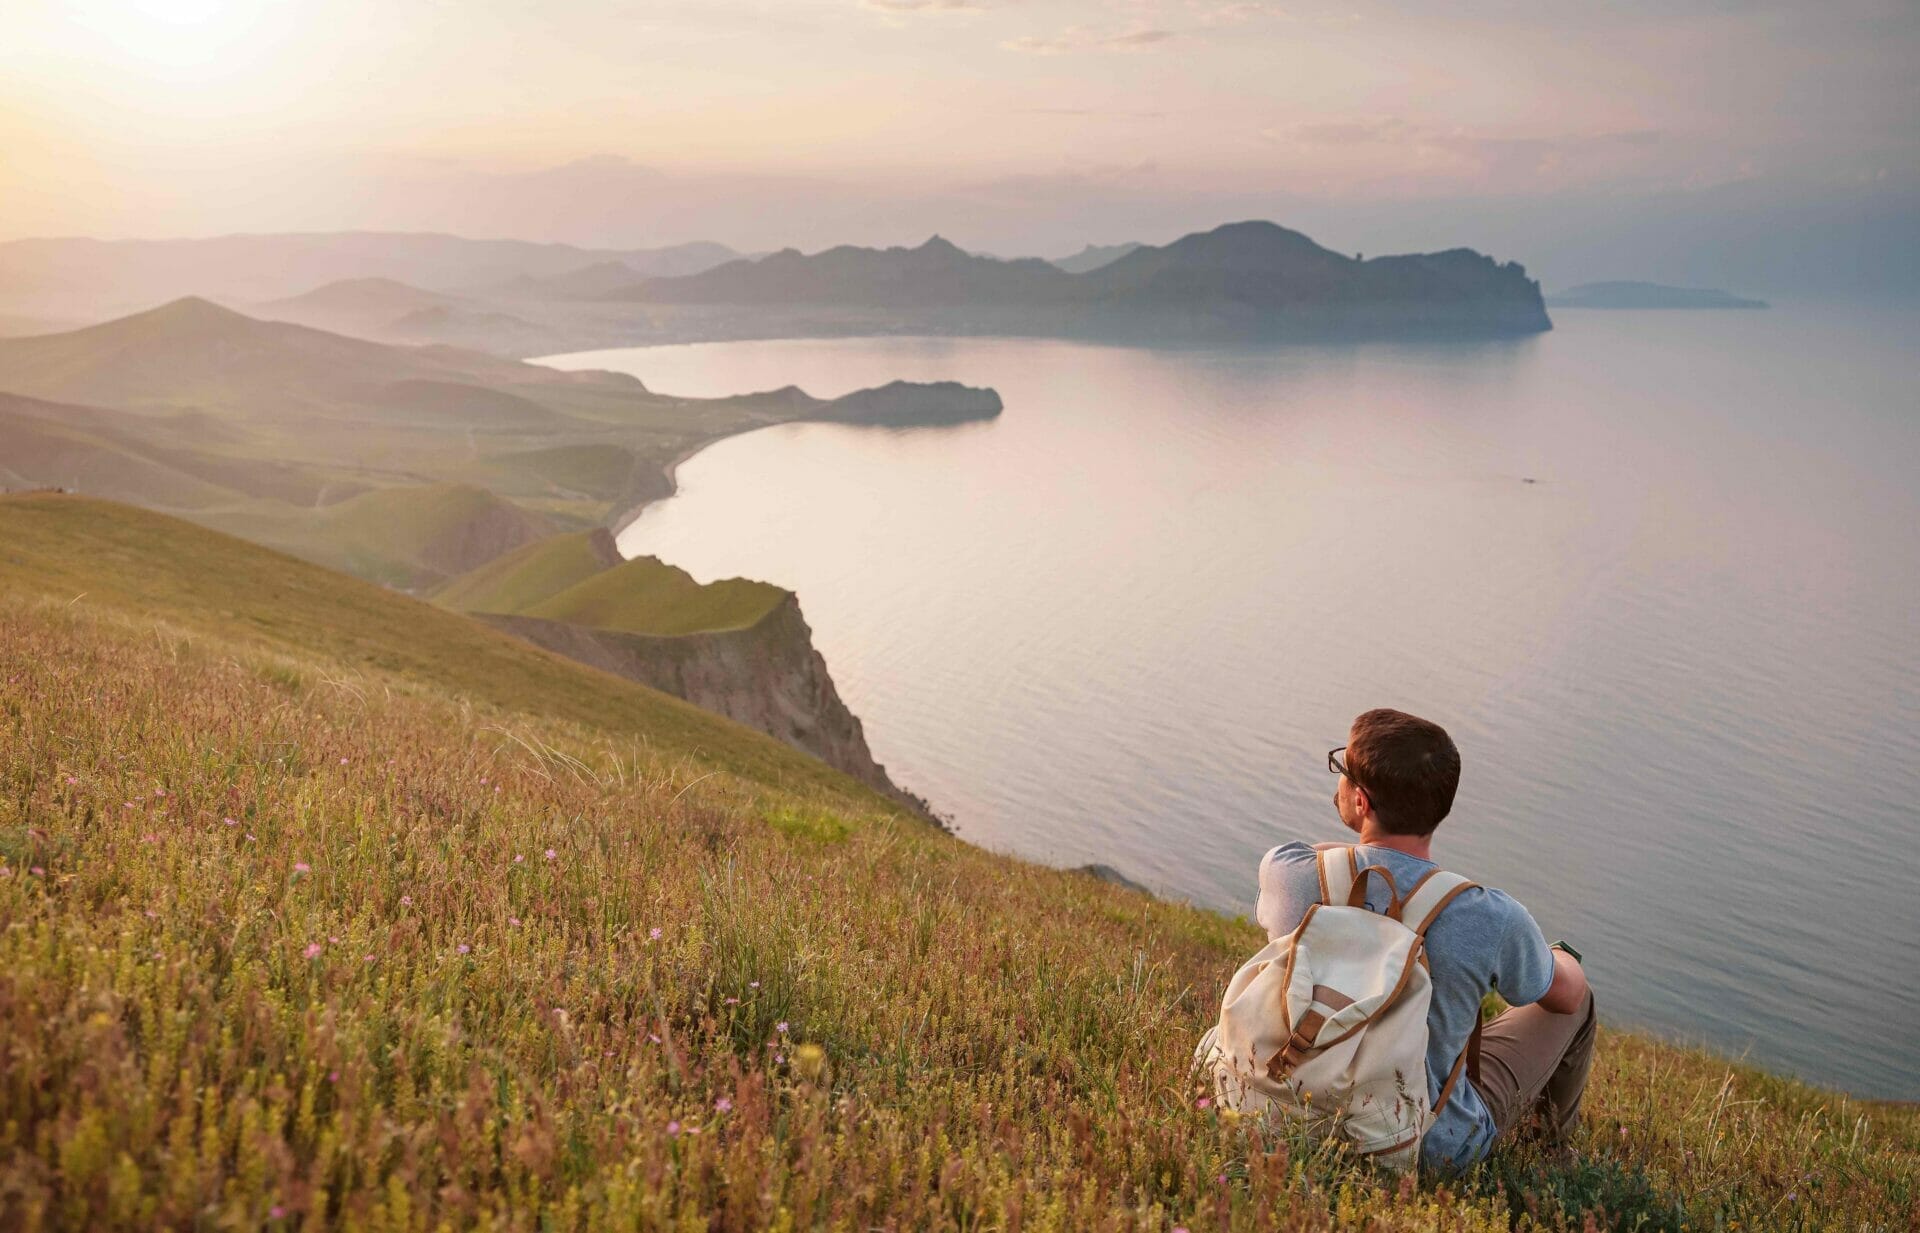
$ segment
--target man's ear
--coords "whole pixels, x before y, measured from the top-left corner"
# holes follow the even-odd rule
[[[1363,819],[1371,810],[1371,802],[1364,788],[1356,783],[1351,787],[1351,797],[1357,816]]]

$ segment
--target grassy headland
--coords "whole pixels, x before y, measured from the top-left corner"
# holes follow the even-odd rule
[[[1691,1051],[1612,1031],[1603,1035],[1584,1132],[1565,1160],[1520,1148],[1450,1185],[1396,1183],[1200,1104],[1187,1059],[1230,971],[1260,941],[1253,925],[969,848],[776,742],[494,634],[465,618],[170,519],[70,497],[0,499],[0,1224],[7,1228],[641,1228],[1230,1229],[1785,1228],[1907,1229],[1920,1215],[1920,1115],[1862,1104]]]

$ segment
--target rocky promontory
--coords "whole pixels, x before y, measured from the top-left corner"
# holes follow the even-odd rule
[[[684,571],[650,557],[622,559],[609,530],[601,529],[547,538],[455,579],[434,595],[436,601],[562,656],[654,688],[777,738],[932,818],[926,803],[898,787],[871,755],[861,722],[842,701],[793,592],[741,578],[701,585]]]

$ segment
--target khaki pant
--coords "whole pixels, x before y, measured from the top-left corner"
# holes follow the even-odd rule
[[[1565,1141],[1576,1127],[1591,1064],[1596,1032],[1595,1008],[1590,992],[1581,1010],[1570,1014],[1557,1014],[1532,1005],[1509,1009],[1484,1025],[1475,1086],[1492,1115],[1500,1136],[1533,1122],[1550,1141]]]

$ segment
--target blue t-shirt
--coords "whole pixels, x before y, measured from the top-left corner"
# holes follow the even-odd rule
[[[1434,1099],[1466,1046],[1485,992],[1494,988],[1512,1006],[1534,1003],[1547,993],[1554,975],[1553,956],[1537,924],[1523,906],[1502,891],[1479,887],[1461,894],[1445,907],[1427,933],[1427,952],[1432,978],[1427,1061],[1430,1100]],[[1273,849],[1261,860],[1256,918],[1271,939],[1291,933],[1320,894],[1315,848],[1293,841]],[[1463,1168],[1483,1158],[1497,1133],[1490,1112],[1464,1072],[1439,1118],[1422,1140],[1421,1165],[1440,1170]],[[1389,848],[1354,845],[1359,866],[1383,865],[1403,894],[1436,864]],[[1389,894],[1378,878],[1368,878],[1368,909],[1385,912]]]

